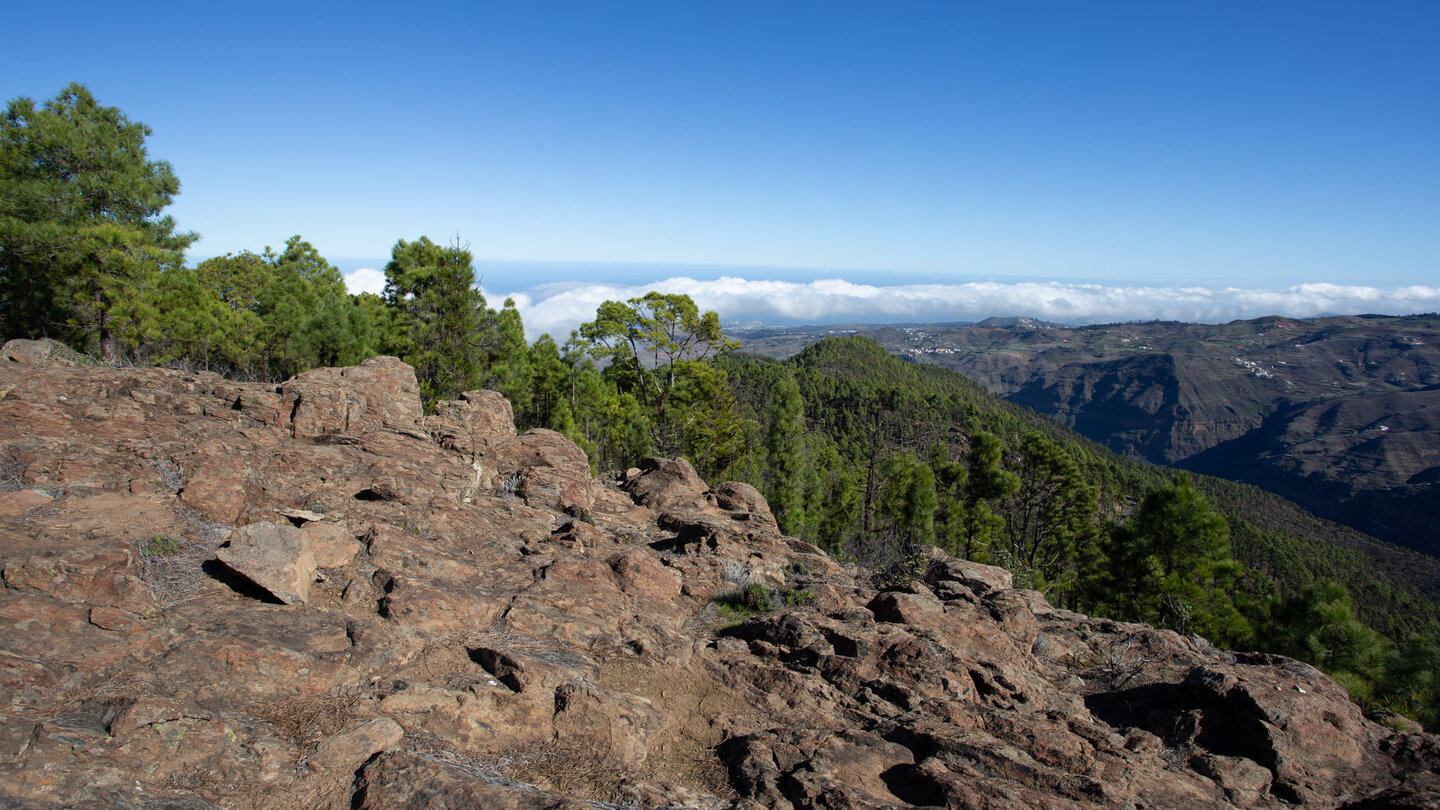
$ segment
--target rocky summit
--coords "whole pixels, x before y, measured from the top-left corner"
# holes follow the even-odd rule
[[[557,432],[516,432],[507,401],[490,391],[469,392],[424,414],[413,370],[392,357],[308,372],[277,386],[176,370],[94,368],[44,342],[11,341],[0,356],[0,806],[23,808],[696,808],[1432,807],[1440,803],[1440,737],[1371,723],[1329,677],[1292,659],[1217,650],[1202,639],[1053,609],[1040,593],[1014,589],[1006,571],[928,552],[885,586],[778,530],[763,497],[746,483],[705,484],[685,460],[654,459],[622,474],[593,478],[584,452]]]

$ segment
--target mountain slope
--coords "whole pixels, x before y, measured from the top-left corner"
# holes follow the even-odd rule
[[[1435,407],[1440,375],[1440,315],[1354,316],[1299,320],[1273,317],[1215,325],[1157,322],[1064,329],[1022,324],[1000,327],[915,326],[874,334],[885,347],[915,360],[956,370],[1011,400],[1054,416],[1117,453],[1260,485],[1360,530],[1432,554],[1440,553],[1440,539],[1433,527],[1440,524],[1440,414]],[[795,343],[772,335],[747,349]]]
[[[812,391],[805,405],[814,429],[833,436],[871,435],[880,424],[885,446],[922,453],[938,441],[963,446],[974,431],[989,431],[1014,448],[1027,431],[1037,431],[1060,443],[1082,468],[1086,479],[1100,490],[1102,516],[1119,520],[1148,493],[1161,488],[1174,472],[1113,453],[1061,423],[992,394],[974,381],[944,368],[902,361],[868,338],[829,338],[810,346],[786,362],[802,380],[802,390]],[[1248,567],[1263,572],[1287,595],[1325,579],[1345,582],[1357,599],[1364,620],[1398,642],[1414,632],[1440,633],[1440,561],[1319,518],[1294,503],[1251,486],[1202,476],[1198,484],[1230,524],[1234,556]],[[739,381],[741,399],[760,415],[768,396],[766,359],[740,357],[730,374]],[[853,448],[857,458],[873,453],[869,446]],[[1145,361],[1163,366],[1165,360],[1150,356]]]

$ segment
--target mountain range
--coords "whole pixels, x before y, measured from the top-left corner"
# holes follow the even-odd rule
[[[866,335],[902,357],[958,371],[1009,400],[1055,417],[1089,438],[1122,455],[1257,485],[1301,504],[1317,514],[1387,540],[1434,555],[1440,553],[1440,536],[1432,529],[1440,513],[1440,315],[1364,316],[1303,319],[1271,317],[1213,325],[1166,322],[1128,323],[1071,328],[1026,318],[991,319],[977,324],[773,328],[737,332],[747,350],[781,358],[836,332]]]

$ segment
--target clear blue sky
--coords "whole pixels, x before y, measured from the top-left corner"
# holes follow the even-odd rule
[[[172,161],[184,186],[171,214],[203,237],[191,257],[276,245],[297,232],[346,269],[382,262],[397,238],[462,239],[509,284],[604,272],[605,262],[631,276],[720,273],[715,268],[786,268],[790,278],[829,274],[880,282],[1034,278],[1079,282],[1280,286],[1306,282],[1361,283],[1389,288],[1440,281],[1440,3],[1432,2],[744,2],[509,2],[366,10],[357,4],[17,3],[8,9],[0,94],[48,99],[72,79],[152,128],[151,155]]]

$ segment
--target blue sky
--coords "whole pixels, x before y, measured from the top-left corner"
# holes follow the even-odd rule
[[[544,300],[547,281],[636,286],[669,278],[809,281],[834,278],[881,288],[974,283],[1283,289],[1319,283],[1426,291],[1394,307],[1424,306],[1440,274],[1440,3],[1233,2],[888,3],[670,2],[422,4],[388,13],[358,11],[354,4],[21,4],[7,11],[7,50],[0,94],[45,99],[73,79],[154,129],[150,153],[173,163],[183,186],[171,214],[202,236],[191,258],[273,245],[298,232],[349,273],[382,265],[396,239],[423,236],[469,242],[491,294],[525,293],[527,305]]]

